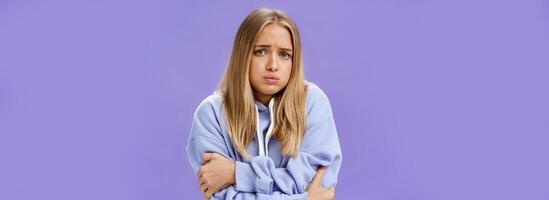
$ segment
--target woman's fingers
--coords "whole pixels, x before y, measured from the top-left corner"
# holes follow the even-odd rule
[[[322,182],[322,179],[326,171],[326,168],[323,166],[319,166],[315,175],[313,178],[312,182],[310,183],[314,183],[319,184]]]
[[[203,165],[210,161],[213,157],[213,153],[205,153],[202,157],[202,164],[200,165]]]
[[[224,157],[220,154],[218,153],[204,153],[204,155],[202,157],[202,164],[201,164],[202,166],[209,162],[209,161],[222,157],[220,158]]]
[[[200,168],[199,169],[197,177],[200,179],[201,178],[203,174],[202,169],[202,167]]]
[[[213,194],[214,191],[211,191],[209,190],[205,192],[205,197],[206,199],[210,199],[210,198]]]
[[[330,194],[329,195],[329,199],[333,200],[334,198],[335,200],[335,187],[331,187],[329,190]]]
[[[206,179],[204,178],[200,178],[199,181],[199,185],[202,185],[206,183]]]
[[[322,177],[324,176],[325,172],[325,167],[323,166],[319,166],[315,175],[311,181],[308,185],[306,189],[307,191],[312,187],[321,187]]]
[[[204,194],[204,199],[209,199],[213,194],[219,190],[217,184],[224,181],[218,177],[219,173],[224,174],[217,169],[225,168],[226,162],[224,162],[223,158],[227,159],[223,155],[216,153],[205,153],[202,157],[202,165],[198,172],[198,181],[201,187],[200,189]]]
[[[335,196],[335,187],[325,188],[321,185],[323,177],[326,172],[326,168],[322,166],[319,166],[315,175],[308,188],[307,189],[308,195],[309,193],[308,199],[313,199],[334,200]]]
[[[206,193],[208,191],[207,184],[204,183],[200,185],[200,191],[204,193]]]

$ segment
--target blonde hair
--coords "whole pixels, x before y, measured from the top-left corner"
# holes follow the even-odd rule
[[[281,154],[286,155],[293,156],[297,155],[306,126],[306,121],[305,104],[307,87],[305,83],[302,61],[301,41],[297,27],[291,18],[283,12],[279,10],[264,8],[259,8],[250,13],[240,25],[235,37],[232,52],[219,89],[221,93],[227,121],[227,127],[231,139],[239,154],[245,158],[250,157],[246,151],[246,146],[251,143],[256,134],[256,117],[255,100],[253,96],[253,91],[249,79],[250,64],[253,47],[259,34],[265,26],[272,23],[276,23],[288,29],[291,35],[293,48],[292,66],[290,78],[285,88],[273,96],[275,101],[274,110],[275,121],[272,135],[282,143]]]

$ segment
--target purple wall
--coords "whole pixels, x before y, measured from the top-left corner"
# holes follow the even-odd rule
[[[237,26],[254,7],[265,6],[283,9],[295,19],[303,36],[306,77],[321,86],[331,99],[344,155],[336,196],[340,199],[403,200],[548,200],[549,193],[549,2],[524,0],[508,1],[465,0],[443,1],[425,0],[321,1],[197,1],[193,2],[149,0],[47,1],[1,0],[0,5],[0,199],[11,200],[136,200],[201,199],[201,193],[185,157],[185,146],[194,109],[217,85],[228,57]]]

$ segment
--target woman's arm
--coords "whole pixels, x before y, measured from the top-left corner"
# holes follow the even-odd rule
[[[198,173],[201,191],[204,191],[205,198],[208,199],[221,188],[225,188],[225,186],[234,184],[234,167],[235,163],[233,160],[226,158],[219,154],[215,153],[206,153],[203,157],[203,164]],[[308,194],[290,195],[284,194],[278,191],[268,194],[255,193],[256,197],[262,197],[270,199],[276,197],[279,199],[299,199],[322,200],[333,200],[335,196],[335,188],[333,187],[327,189],[321,186],[322,180],[327,168],[320,166],[317,171],[314,178],[308,186],[306,192]],[[228,190],[236,190],[232,185]],[[222,196],[226,196],[225,192],[221,191]],[[247,195],[243,192],[240,192],[240,195]]]
[[[317,166],[327,166],[329,170],[327,176],[324,180],[323,185],[327,187],[335,186],[337,174],[341,161],[341,154],[338,141],[335,132],[335,126],[332,119],[327,119],[311,126],[307,130],[306,137],[302,141],[301,152],[295,157],[290,158],[285,168],[276,168],[271,158],[264,156],[257,156],[252,158],[249,164],[241,162],[229,160],[218,154],[204,154],[204,163],[212,160],[211,164],[202,166],[201,171],[207,172],[208,176],[200,177],[201,183],[208,182],[209,187],[215,189],[222,188],[222,186],[236,184],[235,189],[241,192],[253,192],[257,193],[270,194],[277,188],[285,194],[296,194],[303,193],[315,175]]]
[[[207,199],[219,200],[224,199],[233,199],[237,200],[252,199],[264,200],[265,199],[292,199],[297,200],[318,199],[317,196],[322,197],[333,197],[334,192],[333,189],[325,189],[319,184],[312,184],[316,181],[312,181],[309,187],[305,192],[297,194],[287,194],[281,191],[275,191],[269,194],[265,194],[252,192],[246,192],[238,191],[235,187],[231,185],[212,194],[207,195],[213,195]],[[194,174],[198,176],[200,170],[203,165],[214,164],[211,158],[203,159],[203,156],[210,152],[216,152],[221,158],[235,162],[227,158],[228,152],[227,148],[223,142],[208,134],[204,134],[200,132],[194,131],[189,138],[187,145],[187,157],[193,170]],[[321,180],[316,182],[320,184]],[[323,177],[322,175],[317,177]],[[209,163],[205,163],[209,161]]]
[[[215,193],[210,197],[205,197],[205,199],[214,200],[317,200],[315,199],[310,199],[307,195],[309,194],[305,193],[296,195],[288,195],[278,191],[271,194],[251,193],[244,192],[240,192],[235,190],[234,186],[230,186],[220,191]]]
[[[215,152],[221,155],[227,155],[226,147],[221,142],[199,133],[191,133],[187,146],[187,156],[195,175],[198,176],[201,165],[203,161],[202,156],[208,152]],[[234,186],[230,185],[228,187],[214,192],[210,191],[205,193],[205,199],[218,200],[225,200],[229,199],[240,200],[255,200],[253,199],[262,200],[288,199],[295,200],[308,200],[308,193],[292,194],[286,194],[280,191],[275,191],[270,194],[265,194],[250,192],[237,191]],[[223,157],[225,159],[231,160],[230,159]],[[321,194],[320,192],[316,192]]]
[[[321,186],[322,178],[325,173],[325,168],[320,167],[308,188],[306,193],[295,195],[288,195],[278,191],[274,192],[271,194],[251,193],[241,192],[236,191],[234,187],[231,186],[220,191],[209,197],[205,197],[206,199],[215,200],[227,199],[240,200],[333,200],[335,197],[335,188],[333,187],[326,189]]]

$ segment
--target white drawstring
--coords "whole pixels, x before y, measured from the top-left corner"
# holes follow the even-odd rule
[[[258,151],[260,156],[268,156],[268,143],[272,134],[272,130],[274,126],[274,114],[273,110],[274,106],[274,98],[271,98],[271,99],[268,105],[269,110],[270,114],[270,124],[267,131],[266,137],[264,140],[262,132],[260,128],[259,119],[259,109],[257,105],[256,106],[256,127],[257,141],[259,149]]]

